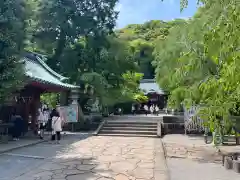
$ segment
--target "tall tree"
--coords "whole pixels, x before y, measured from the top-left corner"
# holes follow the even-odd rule
[[[66,45],[70,45],[75,43],[76,39],[78,39],[82,36],[103,32],[108,33],[112,31],[115,25],[117,14],[114,10],[117,0],[78,0],[74,1],[70,0],[41,0],[40,2],[38,29],[35,36],[44,41],[44,43],[50,43],[54,45],[53,54],[50,63],[51,67],[56,68],[59,66],[59,60],[66,46]]]
[[[177,37],[177,32],[169,35],[169,39],[173,38],[177,42],[182,43],[174,48],[173,43],[165,42],[162,46],[172,47],[172,53],[165,59],[160,56],[164,53],[161,47],[156,50],[157,62],[156,62],[159,78],[158,82],[161,84],[170,84],[169,90],[171,95],[170,100],[171,105],[175,106],[182,102],[186,105],[201,105],[201,114],[205,114],[203,117],[213,130],[221,128],[219,118],[225,122],[230,123],[229,118],[231,112],[235,111],[239,111],[239,75],[239,46],[240,42],[238,36],[240,32],[238,27],[240,23],[240,5],[237,0],[224,0],[220,1],[212,0],[206,0],[198,12],[186,25],[183,33],[181,30],[181,35]],[[176,71],[169,71],[166,78],[162,73],[165,69],[173,69]],[[160,80],[162,76],[166,81]]]
[[[20,61],[20,56],[22,51],[24,47],[24,42],[26,35],[26,29],[29,10],[28,7],[28,0],[17,0],[19,1],[11,0],[2,0],[0,3],[0,100],[4,100],[11,92],[19,88],[22,84],[24,73],[23,67]]]
[[[116,31],[116,34],[118,38],[127,42],[128,42],[131,49],[131,52],[134,57],[134,61],[138,64],[140,68],[140,72],[144,74],[143,78],[150,79],[154,78],[155,76],[155,72],[154,74],[155,69],[152,65],[152,60],[153,62],[154,58],[152,54],[155,46],[158,46],[159,42],[164,41],[168,35],[170,30],[176,26],[183,24],[186,21],[181,19],[177,19],[172,21],[167,22],[159,20],[153,20],[146,22],[143,24],[135,24],[129,25],[122,29]]]

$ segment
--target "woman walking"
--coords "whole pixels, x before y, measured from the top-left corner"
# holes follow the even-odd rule
[[[63,121],[59,114],[59,112],[56,112],[58,111],[54,109],[52,113],[52,141],[55,141],[56,138],[57,140],[58,145],[60,142],[61,137],[61,133],[62,129]]]

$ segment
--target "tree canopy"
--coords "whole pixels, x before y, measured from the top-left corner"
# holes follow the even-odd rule
[[[167,22],[159,20],[154,20],[141,24],[133,24],[121,29],[114,30],[117,14],[115,7],[117,0],[78,0],[74,1],[62,0],[16,0],[0,1],[0,85],[0,99],[20,86],[24,75],[20,58],[21,52],[25,49],[45,54],[48,58],[46,62],[50,67],[66,76],[70,77],[69,82],[77,85],[85,84],[85,89],[91,87],[93,91],[92,97],[98,98],[103,105],[111,105],[118,101],[132,100],[142,95],[138,87],[138,83],[141,78],[156,78],[161,87],[170,94],[168,106],[178,107],[183,102],[186,106],[195,105],[201,105],[205,114],[214,122],[218,116],[228,119],[230,113],[238,111],[239,107],[239,57],[239,42],[240,6],[237,0],[198,0],[201,5],[194,17],[188,20],[177,19]],[[188,6],[188,0],[181,0],[181,8]]]
[[[201,105],[201,114],[204,114],[205,119],[213,125],[217,125],[219,116],[225,120],[229,120],[230,113],[239,111],[239,78],[238,80],[239,46],[240,41],[238,37],[240,33],[239,27],[240,21],[240,4],[235,0],[223,0],[221,1],[210,0],[206,1],[200,1],[204,4],[198,11],[193,18],[187,21],[182,25],[171,30],[165,41],[159,41],[154,51],[155,57],[154,65],[156,66],[156,75],[160,85],[170,92],[169,105],[177,108],[181,102],[187,105]]]
[[[175,19],[175,20],[167,22],[159,20],[154,20],[147,22],[143,24],[135,24],[129,25],[122,29],[117,30],[116,32],[116,36],[120,39],[127,42],[129,47],[130,47],[130,51],[134,58],[134,60],[138,65],[140,69],[138,70],[144,74],[144,78],[149,79],[151,79],[155,77],[155,70],[153,66],[152,65],[152,61],[154,60],[153,51],[155,49],[156,43],[164,40],[168,35],[170,30],[174,27],[185,22],[184,20],[180,19]]]
[[[11,92],[15,91],[23,85],[22,83],[24,76],[22,66],[23,68],[22,64],[19,60],[24,46],[24,41],[26,37],[26,31],[28,23],[28,16],[30,13],[29,5],[27,1],[21,0],[17,1],[13,0],[7,1],[1,1],[0,4],[0,101],[2,101],[9,96]]]

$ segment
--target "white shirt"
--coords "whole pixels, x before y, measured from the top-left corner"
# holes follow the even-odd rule
[[[38,113],[39,111],[38,120],[40,123],[43,123],[44,119],[43,113],[39,108]]]
[[[49,117],[49,113],[46,111],[44,111],[43,114],[43,120],[46,124],[48,121]]]
[[[63,118],[54,116],[53,118],[52,116],[52,127],[54,132],[58,132],[62,131],[62,119]]]
[[[147,112],[148,110],[148,106],[146,105],[145,104],[144,108]]]
[[[154,111],[154,107],[152,105],[150,108],[151,113],[152,112]]]

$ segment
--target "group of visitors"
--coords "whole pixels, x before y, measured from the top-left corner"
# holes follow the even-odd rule
[[[51,132],[51,140],[55,142],[55,140],[58,144],[61,138],[61,133],[64,122],[63,118],[61,118],[59,112],[55,109],[51,110],[45,106],[42,106],[42,107],[38,109],[37,116],[38,120],[36,125],[38,130],[40,139],[44,139],[44,131],[47,130]],[[25,126],[28,127],[28,122],[24,121],[23,117],[20,115],[20,111],[14,110],[12,113],[11,117],[10,122],[12,125],[10,129],[9,127],[9,133],[15,141],[19,140],[20,137],[24,134],[26,130]]]
[[[158,106],[159,105],[151,105],[150,107],[146,105],[144,105],[144,108],[146,116],[150,113],[149,112],[152,114],[154,114],[158,115],[159,114],[159,110],[160,110]]]
[[[159,105],[152,105],[149,107],[148,105],[144,105],[144,108],[143,106],[145,114],[148,115],[150,111],[151,114],[155,114],[158,115],[159,114],[159,110],[160,110],[158,106]],[[132,110],[132,114],[135,115],[137,113],[137,109],[136,109],[135,105],[132,105],[132,109],[130,110]]]
[[[50,114],[48,108],[40,108],[38,111],[38,119],[39,131],[40,139],[43,139],[44,137],[44,130],[50,130],[51,132],[51,140],[53,141],[57,140],[57,142],[58,144],[61,138],[61,134],[62,128],[64,124],[64,121],[62,117],[61,119],[59,112],[55,109],[52,110]]]

